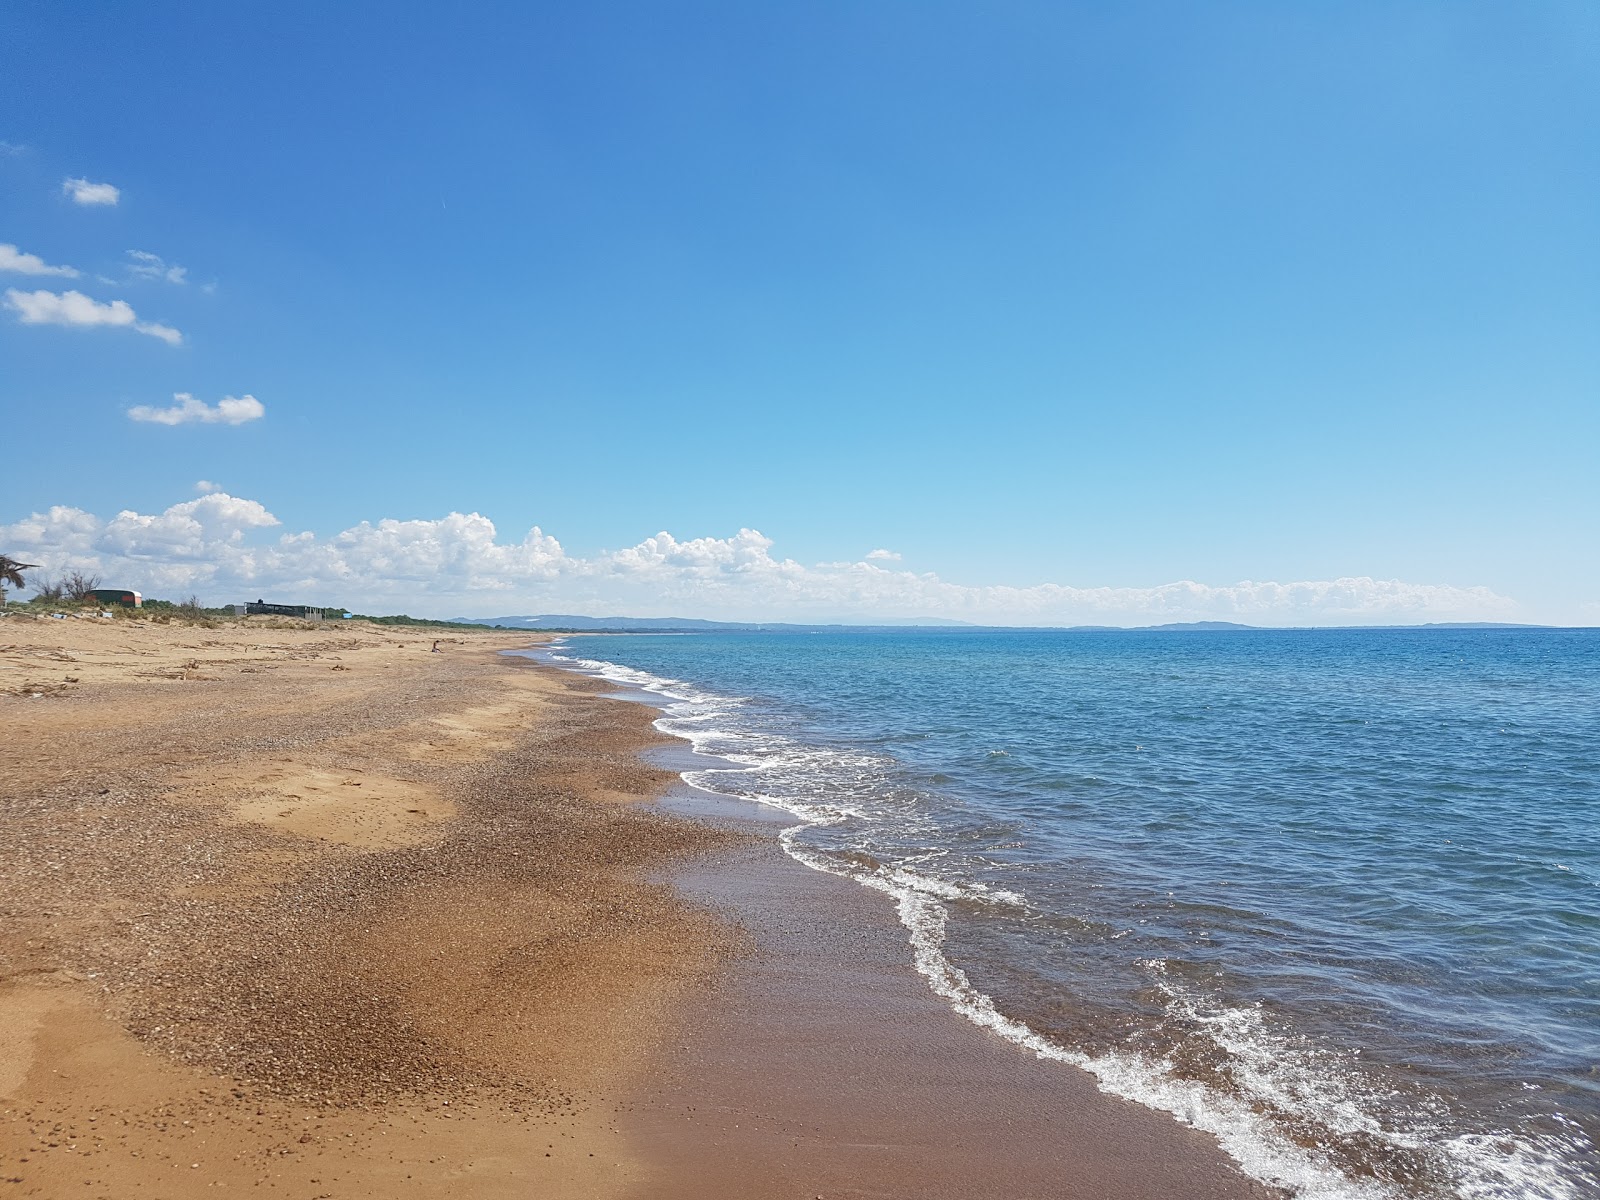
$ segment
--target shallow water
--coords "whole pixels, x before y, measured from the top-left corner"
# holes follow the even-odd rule
[[[894,897],[922,974],[958,1011],[1041,1054],[1091,1070],[1106,1088],[1212,1131],[1250,1174],[1310,1197],[1600,1196],[1594,1146],[1600,1120],[1600,634],[1579,631],[1375,630],[1127,633],[922,632],[574,638],[553,651],[559,661],[653,693],[665,708],[660,726],[727,764],[685,774],[697,787],[770,803],[800,818],[784,842],[807,865],[851,876]]]

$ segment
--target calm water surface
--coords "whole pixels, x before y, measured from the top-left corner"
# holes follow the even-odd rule
[[[960,1012],[1042,1055],[1092,1070],[1104,1087],[1214,1132],[1249,1173],[1313,1197],[1600,1197],[1594,1145],[1600,1128],[1600,632],[1377,630],[1141,633],[922,632],[573,638],[554,652],[566,662],[656,694],[666,728],[726,764],[687,773],[695,785],[780,806],[799,819],[784,841],[796,858],[890,894],[922,973]]]

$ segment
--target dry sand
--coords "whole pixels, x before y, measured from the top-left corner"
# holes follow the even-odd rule
[[[233,1193],[318,1198],[648,1197],[652,1198],[1049,1197],[1193,1200],[1261,1196],[1208,1141],[1155,1114],[1099,1095],[1084,1075],[1042,1063],[959,1020],[915,976],[903,935],[880,897],[789,863],[754,816],[694,822],[645,804],[676,777],[639,759],[648,746],[679,754],[653,730],[648,706],[598,698],[607,686],[501,654],[531,636],[459,632],[430,654],[436,631],[254,619],[211,626],[6,617],[0,627],[0,1196],[190,1199]]]
[[[625,1195],[645,1176],[614,1128],[613,1113],[685,998],[703,990],[738,939],[728,926],[683,903],[645,872],[729,839],[619,801],[653,794],[663,780],[634,754],[654,736],[638,706],[591,700],[594,684],[512,663],[496,652],[530,639],[462,632],[431,654],[435,633],[346,622],[324,627],[255,620],[211,628],[126,621],[7,619],[0,623],[0,808],[0,1196],[181,1197],[245,1189],[305,1197]]]

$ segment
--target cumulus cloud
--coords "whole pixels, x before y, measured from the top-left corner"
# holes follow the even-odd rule
[[[212,406],[188,393],[174,393],[174,405],[166,407],[136,406],[128,410],[128,417],[135,421],[173,426],[193,423],[239,425],[264,417],[265,406],[250,394],[240,397],[227,396]]]
[[[63,193],[79,205],[88,206],[116,205],[120,198],[120,189],[108,183],[96,183],[80,177],[64,179],[62,186]]]
[[[183,284],[187,282],[187,268],[174,264],[169,264],[158,255],[148,252],[136,250],[130,250],[126,252],[130,261],[127,265],[128,272],[133,278],[147,280],[161,280],[176,284]]]
[[[98,531],[97,545],[118,559],[159,562],[202,562],[229,549],[242,547],[247,531],[277,526],[281,522],[259,503],[219,492],[174,505],[158,515],[144,515],[125,509]]]
[[[902,554],[883,548],[873,550],[866,555],[866,560],[870,562],[875,561],[901,561]]]
[[[569,555],[558,540],[535,527],[519,540],[502,540],[489,517],[454,512],[437,519],[364,522],[327,537],[305,532],[268,533],[280,523],[263,505],[216,490],[149,516],[126,510],[108,521],[76,508],[55,507],[0,528],[0,542],[52,572],[81,569],[157,595],[199,593],[217,602],[267,592],[301,601],[437,615],[483,615],[558,611],[810,621],[943,617],[1000,625],[1140,624],[1220,618],[1265,625],[1394,623],[1514,618],[1516,604],[1486,588],[1350,577],[1330,580],[1209,584],[1186,580],[1148,588],[969,585],[865,561],[808,566],[772,554],[773,541],[756,530],[742,529],[732,536],[680,539],[665,531],[632,546],[587,557]]]
[[[0,271],[36,276],[57,276],[71,278],[78,278],[81,272],[69,266],[52,266],[36,255],[23,252],[14,244],[0,243]]]
[[[219,485],[211,481],[202,479],[197,481],[194,486],[195,491],[201,495],[207,495],[224,490]]]
[[[181,344],[183,335],[176,329],[163,324],[139,320],[133,308],[120,299],[105,304],[75,290],[57,293],[46,290],[27,292],[9,288],[5,294],[5,306],[15,312],[23,324],[56,324],[85,327],[96,326],[129,327],[140,333],[157,338],[173,346]]]

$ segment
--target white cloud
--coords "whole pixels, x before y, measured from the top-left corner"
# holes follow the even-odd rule
[[[144,405],[136,406],[128,410],[128,417],[135,421],[173,426],[192,423],[240,425],[264,417],[265,411],[264,405],[251,395],[239,397],[226,396],[215,405],[209,405],[188,393],[174,393],[174,405],[162,408]]]
[[[24,324],[57,324],[75,326],[105,326],[130,327],[140,333],[155,337],[173,346],[181,344],[183,335],[172,327],[157,323],[140,321],[132,307],[122,300],[101,303],[75,290],[57,293],[46,290],[27,292],[9,288],[5,294],[5,306],[15,312]]]
[[[195,491],[202,496],[222,491],[223,489],[217,484],[211,481],[202,479],[197,481],[194,486]]]
[[[147,516],[125,509],[98,531],[97,546],[122,559],[144,559],[159,562],[204,560],[242,545],[247,531],[280,525],[279,520],[258,503],[219,492],[175,505],[158,515]]]
[[[36,276],[57,276],[71,278],[78,278],[81,272],[69,266],[51,266],[34,254],[22,252],[15,244],[0,243],[0,271],[4,271]]]
[[[138,322],[134,327],[138,332],[155,337],[173,346],[181,345],[183,338],[181,332],[174,328],[163,324],[151,322]]]
[[[33,324],[53,323],[77,325],[133,325],[137,316],[131,307],[121,300],[103,304],[75,290],[59,293],[42,290],[28,292],[9,288],[6,293],[6,306],[18,313],[22,323]]]
[[[902,554],[883,548],[873,550],[866,555],[866,561],[901,561]]]
[[[76,203],[85,206],[116,205],[120,198],[120,189],[108,183],[95,183],[81,177],[64,179],[61,190]]]
[[[176,284],[183,284],[187,282],[187,268],[173,264],[168,264],[160,256],[144,251],[130,250],[126,253],[131,261],[127,265],[128,273],[135,278],[149,280],[162,280]]]
[[[1185,580],[1149,588],[971,585],[866,562],[810,566],[773,556],[771,539],[750,528],[726,538],[679,539],[666,531],[620,550],[576,558],[536,526],[519,541],[500,541],[494,523],[480,514],[453,513],[435,520],[368,521],[327,537],[305,532],[264,535],[279,522],[261,504],[215,491],[151,516],[125,511],[108,522],[76,508],[59,507],[0,528],[0,543],[53,571],[82,569],[156,595],[196,592],[215,601],[268,592],[302,601],[435,615],[501,615],[516,612],[577,612],[809,621],[942,617],[1002,625],[1140,624],[1217,618],[1264,625],[1409,623],[1426,621],[1517,619],[1518,605],[1486,588],[1367,578],[1213,585]]]

